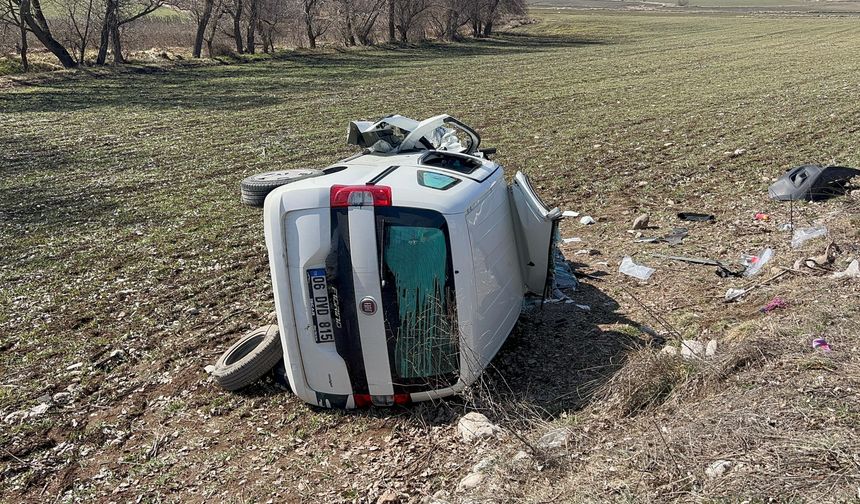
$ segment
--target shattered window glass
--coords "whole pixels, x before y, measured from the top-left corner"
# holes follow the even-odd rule
[[[458,336],[451,262],[446,229],[441,227],[416,225],[399,225],[388,222],[383,227],[382,259],[384,276],[383,297],[393,378],[400,383],[417,384],[426,379],[445,377],[457,372],[459,368]]]

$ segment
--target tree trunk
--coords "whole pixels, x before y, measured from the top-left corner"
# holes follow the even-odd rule
[[[258,0],[251,0],[249,18],[247,26],[247,38],[246,51],[251,54],[255,54],[255,37],[258,12]]]
[[[397,28],[400,34],[400,39],[401,43],[405,43],[404,44],[408,42],[408,28],[405,28],[401,25],[397,25]]]
[[[21,38],[20,53],[21,61],[23,72],[29,72],[28,51],[28,36],[27,31],[26,24],[22,16],[19,15],[19,25]]]
[[[485,24],[483,33],[485,37],[488,37],[492,35],[493,23],[492,19]]]
[[[116,13],[114,17],[114,22],[111,28],[111,39],[113,48],[113,61],[115,65],[124,64],[125,62],[122,52],[120,33],[118,24],[116,21]]]
[[[237,52],[240,54],[244,53],[243,42],[241,31],[241,22],[242,4],[242,0],[238,0],[236,3],[236,8],[233,14],[233,21],[234,35],[236,46]]]
[[[388,22],[389,42],[394,44],[395,40],[395,14],[394,10],[395,6],[395,0],[388,0]]]
[[[39,0],[33,0],[32,4],[35,9],[35,19],[31,10],[31,0],[21,0],[19,7],[19,12],[22,19],[37,38],[50,52],[56,56],[64,68],[75,68],[77,64],[74,59],[64,46],[53,37],[42,12]]]
[[[214,3],[214,0],[205,0],[204,10],[198,23],[192,55],[193,58],[200,58],[206,29],[208,25],[211,15]]]
[[[310,19],[310,17],[306,15],[306,28],[307,34],[309,41],[309,47],[312,49],[316,48],[316,37],[313,31]]]
[[[106,0],[106,8],[100,38],[99,50],[96,61],[96,65],[104,65],[106,61],[112,23],[114,25],[115,8],[114,10],[115,0]]]
[[[348,1],[347,3],[347,30],[348,36],[346,41],[348,46],[356,46],[356,38],[354,34],[352,19],[352,8]]]

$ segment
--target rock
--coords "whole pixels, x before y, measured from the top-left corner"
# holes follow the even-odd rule
[[[599,251],[595,249],[580,249],[573,254],[576,255],[583,255],[594,256],[601,255]]]
[[[37,403],[42,404],[49,404],[52,402],[52,398],[49,394],[45,394],[43,395],[38,397],[37,399]]]
[[[705,350],[705,356],[708,357],[712,357],[716,354],[717,348],[717,344],[718,346],[717,340],[710,340],[707,344]]]
[[[590,216],[586,215],[587,216],[583,216],[580,220],[580,223],[584,225],[591,225],[596,223],[595,219]]]
[[[53,402],[60,404],[68,402],[71,400],[71,392],[56,392],[52,397]]]
[[[125,352],[121,349],[114,349],[110,354],[93,364],[93,368],[98,369],[108,368],[110,364],[123,360],[125,356]]]
[[[716,478],[722,476],[731,469],[732,465],[731,461],[723,460],[718,460],[713,463],[705,470],[705,474],[710,478]]]
[[[51,405],[50,403],[42,403],[37,405],[30,409],[27,413],[27,418],[35,418],[42,415],[50,409]]]
[[[571,436],[571,432],[569,428],[559,428],[548,431],[536,443],[537,448],[550,451],[565,448],[567,447]]]
[[[481,473],[470,473],[459,482],[457,486],[457,492],[466,492],[471,491],[478,487],[486,478],[485,474]]]
[[[400,500],[396,493],[392,491],[386,491],[386,492],[379,496],[380,497],[376,500],[376,504],[400,504]]]
[[[681,356],[688,359],[703,356],[705,350],[704,346],[701,342],[694,340],[683,340],[683,341],[680,347],[680,352]]]
[[[66,367],[67,372],[68,371],[72,371],[77,369],[83,366],[83,363],[81,362],[77,362]]]
[[[522,450],[520,450],[512,457],[511,462],[513,468],[517,470],[525,470],[529,468],[532,464],[533,460],[532,456],[528,453]]]
[[[20,411],[15,411],[9,414],[4,417],[4,423],[8,424],[12,424],[19,423],[27,418],[28,412],[24,410],[18,410]]]
[[[192,307],[188,309],[187,308],[186,313],[191,316],[195,316],[200,314],[200,310],[199,309],[195,307]]]
[[[458,431],[465,442],[469,443],[486,438],[495,438],[499,437],[501,433],[501,429],[497,426],[489,421],[485,415],[475,412],[470,412],[459,420],[458,425]]]
[[[832,275],[833,278],[860,278],[860,261],[854,259],[845,270],[841,272],[837,272]]]
[[[488,457],[481,460],[473,466],[471,472],[476,473],[488,473],[492,467],[494,461],[492,457]]]
[[[746,151],[746,149],[742,148],[738,148],[729,154],[730,157],[737,157],[743,155]]]
[[[632,229],[637,230],[644,229],[648,228],[650,218],[648,214],[639,215],[634,221]]]
[[[669,345],[665,346],[661,349],[661,354],[670,355],[677,355],[678,353],[678,349],[673,346],[667,346]]]

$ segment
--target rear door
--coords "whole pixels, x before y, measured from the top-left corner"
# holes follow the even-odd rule
[[[553,232],[562,214],[558,208],[548,209],[534,190],[527,176],[521,172],[517,172],[510,187],[510,198],[513,209],[514,227],[525,288],[533,294],[544,295],[548,284],[549,272],[552,262],[550,258]]]

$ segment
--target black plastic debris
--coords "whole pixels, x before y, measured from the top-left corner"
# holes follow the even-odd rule
[[[717,218],[713,215],[709,214],[686,212],[677,213],[677,217],[682,220],[688,221],[703,222],[715,222]]]
[[[782,201],[811,200],[823,200],[839,194],[844,194],[846,185],[853,177],[860,176],[860,169],[836,166],[803,165],[788,170],[774,183],[770,186],[768,191],[771,199]]]

